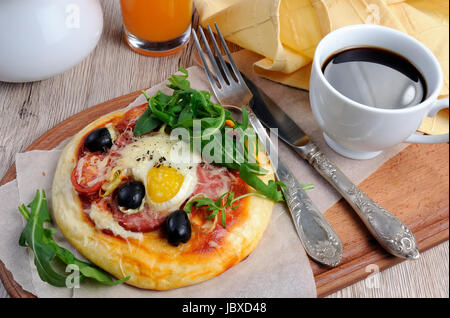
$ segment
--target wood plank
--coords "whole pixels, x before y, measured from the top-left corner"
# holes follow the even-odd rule
[[[434,145],[411,145],[403,151],[389,160],[367,179],[359,185],[368,195],[397,216],[410,227],[418,241],[420,251],[426,250],[448,239],[449,235],[449,143]],[[316,283],[318,295],[322,297],[345,287],[368,276],[371,272],[366,272],[366,266],[373,264],[378,264],[380,271],[403,261],[386,253],[372,237],[346,201],[341,200],[323,214],[342,238],[344,254],[340,267],[329,269],[311,261]]]

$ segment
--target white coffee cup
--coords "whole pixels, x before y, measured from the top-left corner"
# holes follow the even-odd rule
[[[432,136],[416,134],[416,131],[426,116],[432,117],[441,109],[449,107],[449,102],[448,98],[437,100],[443,85],[443,74],[439,63],[433,53],[421,43],[412,37],[402,32],[390,28],[374,25],[353,25],[338,29],[328,34],[318,45],[315,52],[310,83],[310,100],[313,114],[324,133],[325,140],[330,147],[343,156],[354,159],[370,159],[380,154],[383,150],[403,142],[420,143],[440,143],[449,141],[449,134]],[[409,60],[422,73],[427,85],[427,98],[421,103],[411,107],[395,109],[384,109],[364,105],[350,99],[339,92],[327,81],[322,71],[322,65],[331,55],[346,48],[363,46],[376,47],[386,49],[397,53]]]

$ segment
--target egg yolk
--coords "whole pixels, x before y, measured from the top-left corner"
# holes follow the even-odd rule
[[[167,201],[173,198],[179,191],[181,187],[184,180],[184,176],[178,172],[178,170],[174,168],[165,166],[161,166],[157,167],[154,167],[149,170],[147,177],[147,192],[151,200],[155,203],[162,203]]]

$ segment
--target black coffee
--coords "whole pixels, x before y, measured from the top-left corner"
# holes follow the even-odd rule
[[[327,81],[338,91],[347,97],[355,101],[368,106],[387,109],[395,109],[404,108],[416,105],[420,103],[426,99],[427,91],[426,83],[420,71],[410,62],[405,58],[393,52],[384,49],[373,47],[359,47],[357,48],[350,48],[336,53],[329,57],[323,65],[322,70]]]

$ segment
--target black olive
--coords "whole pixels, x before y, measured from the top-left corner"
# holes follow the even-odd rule
[[[143,199],[145,195],[145,188],[142,182],[136,181],[131,181],[122,186],[119,190],[117,199],[118,201],[118,205],[125,208],[130,209],[136,209],[140,207]]]
[[[100,129],[96,129],[89,134],[86,138],[84,144],[87,149],[91,152],[99,152],[97,151],[103,152],[112,147],[113,144],[112,139],[110,133],[107,128],[98,128]]]
[[[164,228],[169,244],[174,246],[178,246],[180,242],[184,243],[188,242],[191,237],[191,225],[188,216],[186,212],[182,210],[177,210],[169,215],[166,219],[164,224]]]

